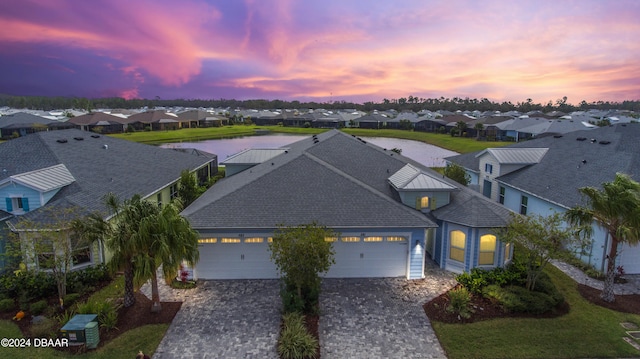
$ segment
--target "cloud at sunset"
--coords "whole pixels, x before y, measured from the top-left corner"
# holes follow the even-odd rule
[[[4,30],[0,34],[1,93],[23,95],[147,98],[255,98],[322,101],[341,100],[361,102],[409,96],[487,98],[497,101],[523,101],[529,97],[539,103],[568,96],[569,102],[640,99],[640,4],[632,0],[611,2],[594,1],[487,1],[479,3],[472,1],[336,1],[250,0],[241,1],[169,0],[61,1],[27,0],[0,5],[0,17]]]

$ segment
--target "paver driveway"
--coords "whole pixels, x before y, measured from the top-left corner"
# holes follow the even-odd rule
[[[368,279],[323,279],[320,303],[321,313],[319,326],[321,347],[321,355],[322,359],[345,358],[445,358],[446,356],[434,333],[421,305],[427,301],[448,290],[454,283],[453,275],[442,273],[442,277],[437,279],[433,278],[417,281],[408,281],[402,278]]]
[[[213,280],[200,283],[198,288],[185,291],[169,291],[161,296],[162,300],[182,300],[183,304],[154,355],[153,359],[173,359],[182,358],[186,359],[223,358],[277,358],[276,345],[279,332],[281,304],[279,294],[279,280]],[[172,293],[182,297],[171,298]]]

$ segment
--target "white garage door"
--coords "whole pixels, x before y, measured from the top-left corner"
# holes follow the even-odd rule
[[[200,260],[196,267],[196,275],[198,279],[263,279],[280,278],[276,268],[270,259],[270,253],[265,239],[260,237],[255,238],[216,238],[207,241],[210,243],[202,243],[208,240],[202,240],[199,246],[200,254]]]
[[[406,276],[407,271],[408,249],[408,241],[406,237],[400,236],[386,236],[382,237],[342,237],[333,242],[335,251],[335,263],[326,275],[326,277],[342,278],[355,277],[389,277]]]
[[[368,237],[350,237],[346,236],[335,240],[333,244],[335,251],[335,263],[330,269],[326,276],[335,278],[390,277],[405,276],[407,272],[408,248],[408,237],[400,236]],[[202,240],[199,246],[200,254],[200,260],[196,267],[196,275],[198,279],[263,279],[280,278],[277,269],[270,259],[270,252],[265,238],[215,238]]]

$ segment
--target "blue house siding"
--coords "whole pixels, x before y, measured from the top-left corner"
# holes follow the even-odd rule
[[[527,196],[528,200],[527,207],[527,214],[534,214],[547,216],[557,212],[564,213],[567,209],[558,205],[551,203],[540,198],[503,184],[499,184],[505,188],[505,201],[504,206],[520,214],[521,200],[522,196]],[[577,253],[579,259],[586,263],[593,265],[597,270],[604,270],[604,258],[606,258],[607,233],[599,227],[594,225],[594,231],[591,245],[586,248],[583,254]],[[636,246],[627,250],[637,250]],[[634,262],[630,262],[628,267],[632,267]],[[638,258],[635,256],[628,256],[631,258]],[[619,263],[622,257],[618,257]],[[637,269],[640,271],[640,264]]]
[[[9,184],[0,188],[0,209],[12,213],[18,210],[12,203],[12,198],[23,198],[23,207],[25,212],[35,210],[41,206],[41,197],[39,192],[30,188],[21,185],[13,184]]]

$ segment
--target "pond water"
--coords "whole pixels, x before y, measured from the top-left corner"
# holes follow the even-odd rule
[[[209,140],[193,142],[168,143],[160,146],[164,148],[194,148],[218,155],[218,161],[222,162],[228,157],[246,149],[254,148],[278,148],[309,137],[308,135],[274,134],[266,135],[246,136],[224,139]],[[443,158],[457,154],[456,152],[420,142],[411,140],[377,137],[361,137],[365,140],[377,146],[388,149],[397,148],[402,150],[402,155],[412,159],[428,167],[443,167],[445,164]]]

